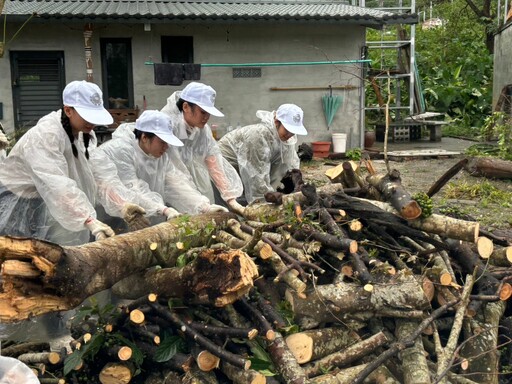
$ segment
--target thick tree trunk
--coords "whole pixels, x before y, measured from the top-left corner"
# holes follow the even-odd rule
[[[473,157],[464,168],[473,176],[484,177],[498,179],[512,179],[512,161],[503,160],[494,158],[480,157]]]
[[[21,276],[16,276],[10,269],[8,275],[2,275],[3,291],[0,295],[0,321],[5,322],[17,321],[52,311],[68,310],[75,307],[88,297],[110,287],[117,282],[156,263],[151,246],[156,243],[161,255],[171,260],[177,256],[176,249],[183,248],[184,244],[190,247],[203,245],[211,234],[213,227],[223,227],[233,215],[228,213],[218,213],[192,217],[185,222],[180,218],[145,229],[74,247],[66,247],[39,240],[7,237],[0,237],[0,255],[3,260],[16,260],[30,262],[41,272],[37,279],[25,277],[26,269],[22,269]]]
[[[502,301],[499,302],[489,303],[476,318],[471,320],[470,326],[474,337],[470,339],[462,348],[460,353],[461,357],[469,360],[469,367],[466,373],[471,373],[470,378],[475,381],[482,384],[498,384],[500,375],[499,368],[499,360],[500,354],[498,350],[498,338],[500,321],[505,311],[506,303]]]
[[[257,267],[250,257],[242,251],[237,250],[225,251],[208,249],[199,253],[192,262],[181,268],[150,269],[141,274],[133,275],[123,281],[123,286],[128,291],[120,292],[117,288],[116,293],[122,293],[123,298],[135,299],[150,292],[169,298],[182,298],[186,302],[190,302],[222,306],[232,303],[242,296],[249,292],[253,285],[253,281],[258,275]]]
[[[429,384],[431,383],[429,371],[427,363],[426,354],[422,343],[421,338],[417,338],[412,347],[406,348],[400,352],[404,380],[403,384]],[[420,322],[414,322],[407,320],[397,319],[395,332],[398,339],[402,342],[410,337],[410,336],[417,328]]]
[[[336,320],[338,316],[348,313],[363,312],[368,312],[383,316],[388,310],[392,311],[394,316],[409,317],[412,310],[423,310],[430,304],[420,285],[414,277],[403,274],[398,274],[386,284],[376,285],[372,291],[368,291],[358,284],[344,283],[339,283],[335,285],[319,285],[307,295],[307,299],[303,299],[289,289],[286,293],[286,298],[290,303],[296,318],[310,318],[319,322]]]

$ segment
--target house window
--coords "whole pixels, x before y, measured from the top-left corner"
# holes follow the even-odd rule
[[[233,78],[261,78],[261,68],[249,67],[237,67],[233,68]]]
[[[194,63],[193,50],[193,36],[161,36],[162,62],[165,63]]]
[[[134,108],[133,86],[132,65],[131,40],[127,38],[106,38],[100,40],[103,83],[102,89],[106,103],[109,109],[113,109]]]

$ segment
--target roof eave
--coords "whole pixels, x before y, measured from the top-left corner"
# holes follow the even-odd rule
[[[185,23],[209,22],[210,23],[245,23],[249,22],[258,23],[280,22],[293,23],[310,23],[333,24],[341,23],[362,25],[370,27],[377,27],[385,25],[400,24],[418,24],[418,16],[415,14],[394,14],[390,16],[384,16],[379,18],[367,15],[353,16],[342,15],[333,17],[295,16],[235,16],[212,15],[192,16],[177,16],[171,15],[167,16],[161,15],[156,16],[138,15],[82,15],[62,14],[58,15],[38,14],[32,21],[42,20],[43,21],[59,20],[60,21],[64,19],[68,22],[104,22],[127,23],[166,23],[170,22]],[[10,15],[6,21],[23,21],[32,15]]]

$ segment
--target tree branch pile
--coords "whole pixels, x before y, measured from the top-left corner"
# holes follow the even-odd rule
[[[512,338],[509,302],[512,254],[509,238],[496,241],[483,235],[478,224],[439,215],[422,216],[422,207],[401,187],[399,175],[372,175],[365,181],[345,167],[348,176],[338,176],[339,180],[352,180],[352,187],[337,182],[318,189],[305,183],[298,192],[280,197],[277,204],[255,204],[247,208],[244,218],[224,213],[177,218],[166,223],[77,247],[63,247],[39,240],[0,237],[1,278],[0,321],[5,323],[29,319],[44,313],[78,308],[72,327],[71,353],[50,351],[47,342],[34,340],[22,343],[3,340],[2,355],[17,358],[35,370],[41,382],[70,383],[289,383],[499,383],[512,359],[506,346]],[[84,299],[107,288],[125,299],[124,304],[79,308]]]

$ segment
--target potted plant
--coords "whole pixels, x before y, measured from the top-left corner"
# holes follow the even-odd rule
[[[376,140],[376,136],[375,127],[372,125],[367,125],[365,126],[364,139],[364,148],[372,148]]]

